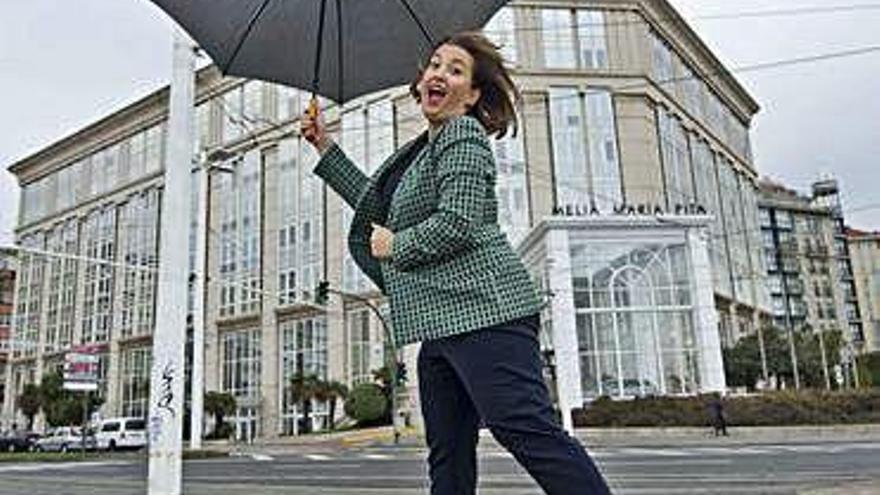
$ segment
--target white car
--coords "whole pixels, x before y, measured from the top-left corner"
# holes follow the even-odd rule
[[[35,450],[43,452],[60,452],[65,453],[69,451],[74,451],[82,449],[82,442],[81,429],[74,427],[61,427],[49,430],[46,436],[36,441],[34,445]],[[86,448],[90,450],[94,447],[94,439],[90,437],[86,439]]]
[[[102,450],[135,449],[144,448],[147,444],[146,422],[143,418],[129,417],[122,417],[120,418],[109,418],[101,421],[95,435],[97,443],[97,447]]]

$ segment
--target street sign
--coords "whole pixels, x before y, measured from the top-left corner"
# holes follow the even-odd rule
[[[99,356],[91,353],[89,349],[79,350],[75,350],[65,354],[65,361],[63,369],[63,374],[64,382],[63,387],[66,390],[79,391],[98,391],[98,378]]]

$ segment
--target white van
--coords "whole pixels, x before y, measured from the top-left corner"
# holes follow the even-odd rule
[[[122,417],[118,418],[110,418],[102,420],[95,434],[98,448],[103,450],[134,449],[139,449],[147,446],[146,422],[143,418],[129,417]]]

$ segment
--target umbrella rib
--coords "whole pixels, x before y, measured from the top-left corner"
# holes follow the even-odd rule
[[[411,6],[407,0],[399,0],[402,5],[404,6],[407,11],[419,28],[424,36],[427,42],[429,47],[433,47],[434,43],[433,36],[429,32],[427,28],[418,16],[414,11]]]
[[[314,72],[312,86],[313,93],[317,93],[319,84],[320,76],[321,58],[323,46],[323,38],[326,4],[326,0],[321,0],[319,18],[318,34],[314,67]]]
[[[244,43],[249,36],[254,26],[261,16],[266,7],[273,0],[264,0],[260,7],[254,13],[249,21],[247,26],[239,40],[232,54],[227,62],[224,66],[222,72],[225,74],[232,65],[237,57]]]

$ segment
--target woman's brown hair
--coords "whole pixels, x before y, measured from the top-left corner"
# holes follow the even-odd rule
[[[454,45],[467,51],[474,60],[472,75],[472,86],[480,89],[481,95],[476,104],[469,110],[468,114],[478,119],[490,135],[494,135],[499,139],[505,136],[509,127],[513,127],[512,134],[516,135],[518,127],[516,110],[521,101],[521,95],[504,64],[504,60],[497,47],[482,34],[473,32],[464,32],[452,36],[436,44],[429,57],[441,46],[447,44]],[[423,74],[421,67],[416,78],[410,85],[410,94],[419,102],[420,96],[417,86]],[[428,65],[426,60],[422,67]]]

